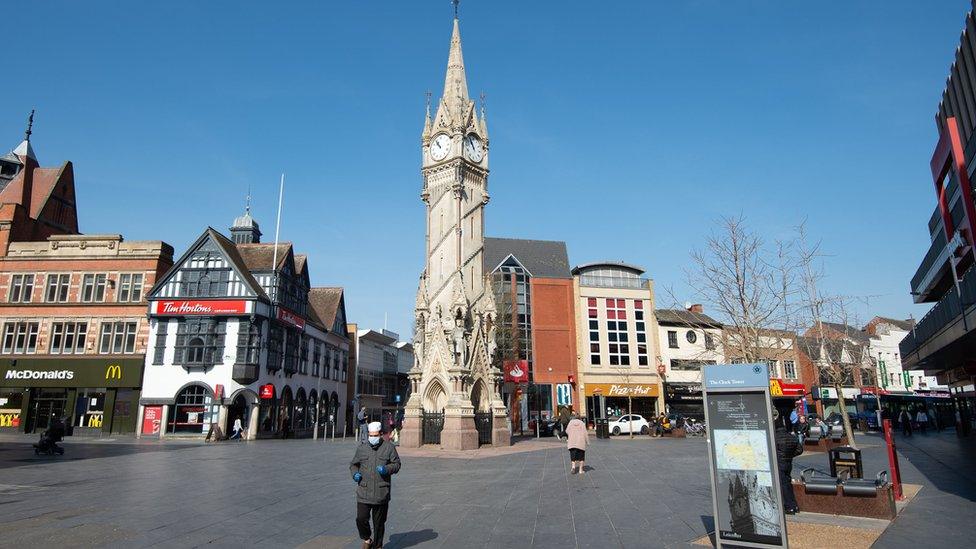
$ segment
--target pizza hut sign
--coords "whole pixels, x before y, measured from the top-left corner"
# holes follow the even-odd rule
[[[245,314],[247,310],[247,301],[241,300],[226,301],[222,300],[162,300],[154,302],[154,312],[158,315],[232,315]]]

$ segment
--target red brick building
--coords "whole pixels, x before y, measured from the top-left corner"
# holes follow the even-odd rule
[[[121,235],[79,235],[71,162],[56,168],[40,168],[28,139],[12,152],[0,158],[0,307],[0,430],[33,431],[45,429],[53,416],[66,418],[74,434],[134,431],[148,333],[146,292],[172,264],[173,248],[161,241],[125,241]]]
[[[576,334],[572,277],[565,242],[498,238],[485,238],[484,272],[490,276],[498,309],[497,357],[507,371],[502,393],[511,418],[513,433],[532,430],[531,421],[538,417],[553,417],[563,405],[581,409],[573,397],[576,374]],[[518,366],[525,376],[520,379],[510,375],[513,366]]]

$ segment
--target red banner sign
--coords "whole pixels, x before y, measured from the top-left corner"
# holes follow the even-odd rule
[[[294,313],[284,308],[279,306],[277,310],[277,318],[278,320],[291,325],[299,329],[304,329],[305,325],[305,319]]]
[[[523,383],[529,381],[529,370],[527,360],[516,360],[514,361],[505,361],[503,365],[504,381],[508,382]]]
[[[247,301],[241,300],[224,301],[220,300],[160,300],[155,303],[155,314],[160,315],[232,315],[245,314],[247,310]]]
[[[143,416],[142,435],[159,435],[162,421],[162,406],[145,406]]]
[[[224,396],[224,386],[221,384],[216,384],[214,393],[215,399],[222,399]]]
[[[274,386],[271,384],[265,384],[260,387],[259,394],[260,398],[265,400],[274,398],[275,390]]]

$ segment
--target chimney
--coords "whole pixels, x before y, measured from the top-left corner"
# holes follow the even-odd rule
[[[702,304],[693,304],[688,307],[688,311],[698,314],[703,314],[703,308]]]

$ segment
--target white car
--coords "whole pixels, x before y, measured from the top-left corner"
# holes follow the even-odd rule
[[[631,428],[633,428],[633,433],[648,434],[650,430],[649,422],[642,416],[635,414],[625,415],[618,418],[609,418],[608,423],[609,432],[613,435],[627,434],[631,434]]]

